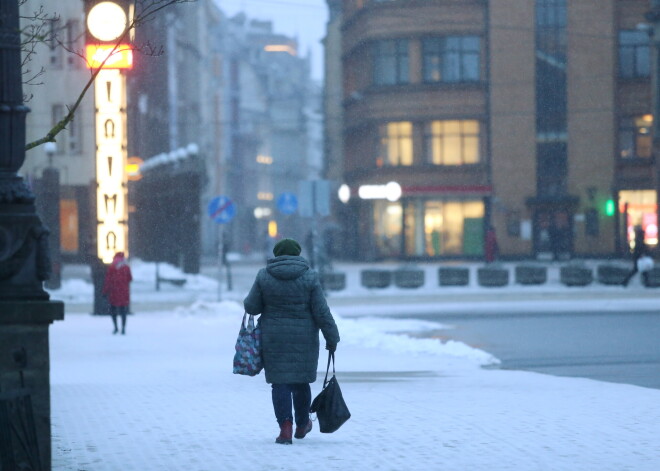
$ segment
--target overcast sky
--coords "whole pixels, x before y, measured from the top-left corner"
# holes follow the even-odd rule
[[[264,20],[272,20],[275,32],[298,37],[300,54],[304,56],[310,50],[312,54],[312,75],[314,79],[321,80],[323,73],[323,48],[320,42],[324,36],[328,13],[325,0],[214,0],[226,14],[232,16],[241,11],[245,11],[249,18]]]

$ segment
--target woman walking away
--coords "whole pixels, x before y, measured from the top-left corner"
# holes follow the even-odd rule
[[[300,256],[301,246],[294,239],[284,238],[273,247],[274,258],[268,259],[266,268],[260,270],[252,287],[244,302],[245,311],[249,314],[261,315],[259,320],[262,336],[262,353],[266,380],[272,387],[272,398],[275,415],[281,431],[275,442],[281,444],[291,444],[294,418],[296,426],[294,438],[303,439],[312,428],[309,412],[311,401],[310,383],[316,382],[319,351],[319,328],[325,338],[326,348],[333,353],[340,339],[337,327],[328,307],[321,286],[317,272],[311,269],[307,261]]]
[[[107,270],[104,282],[103,294],[108,296],[110,307],[110,312],[114,326],[113,334],[117,334],[118,330],[117,323],[117,315],[121,315],[122,326],[121,335],[125,334],[126,319],[130,302],[130,289],[129,285],[132,280],[132,276],[130,268],[125,259],[123,252],[116,252],[112,263]]]
[[[633,267],[630,273],[626,277],[622,284],[626,288],[630,280],[639,270],[638,262],[642,257],[650,255],[645,242],[645,231],[641,226],[637,225],[634,229],[634,245],[632,253],[633,263]],[[648,277],[648,272],[642,270],[642,276],[644,284],[646,284]]]

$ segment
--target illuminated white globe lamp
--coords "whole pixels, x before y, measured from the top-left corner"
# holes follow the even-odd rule
[[[101,41],[113,41],[122,36],[128,26],[128,18],[123,8],[116,3],[109,1],[104,1],[93,6],[89,12],[87,18],[87,26],[90,33],[96,38]]]
[[[350,200],[351,192],[350,188],[347,184],[343,184],[339,187],[338,192],[338,197],[341,202],[345,204]]]
[[[390,182],[385,185],[385,196],[388,201],[394,202],[398,201],[402,194],[402,189],[400,185],[396,182]]]

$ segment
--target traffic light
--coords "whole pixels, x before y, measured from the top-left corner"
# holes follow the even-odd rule
[[[86,30],[85,49],[88,68],[99,68],[102,64],[104,69],[132,69],[133,53],[129,35],[126,34],[132,20],[134,7],[133,0],[85,0]]]
[[[615,203],[613,199],[608,199],[605,204],[605,215],[610,217],[615,215],[616,211],[616,207]]]

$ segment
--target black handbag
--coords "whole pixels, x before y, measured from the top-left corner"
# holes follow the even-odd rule
[[[343,398],[342,393],[335,375],[334,353],[329,351],[328,358],[328,363],[322,391],[313,400],[309,412],[316,413],[321,433],[332,433],[339,429],[351,416],[350,412]],[[333,377],[327,381],[331,359],[333,368]]]

